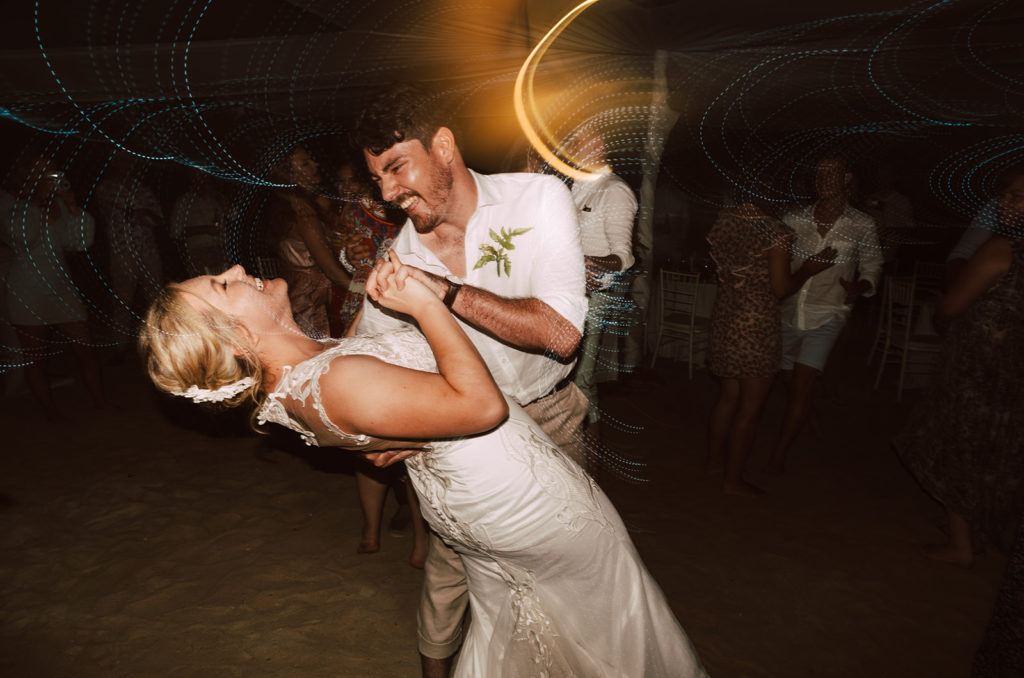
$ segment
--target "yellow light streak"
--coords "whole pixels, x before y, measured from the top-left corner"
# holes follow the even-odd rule
[[[554,41],[576,17],[588,7],[600,0],[585,0],[558,21],[534,48],[524,62],[517,76],[514,87],[514,109],[519,124],[529,143],[548,164],[560,173],[577,181],[591,181],[610,171],[606,166],[597,171],[586,171],[569,165],[556,156],[551,149],[558,143],[545,125],[537,106],[533,90],[534,75],[540,60]],[[528,108],[541,130],[536,129],[527,112]]]

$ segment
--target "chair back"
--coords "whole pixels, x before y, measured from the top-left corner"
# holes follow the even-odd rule
[[[683,273],[661,269],[661,318],[663,323],[693,326],[697,307],[698,294],[700,290],[700,275]]]
[[[926,292],[942,293],[945,282],[945,265],[941,263],[937,263],[916,261],[914,264],[913,275],[915,291],[919,294]]]
[[[915,277],[891,277],[888,282],[887,316],[892,340],[896,345],[907,346],[912,343],[916,346],[924,342],[938,347],[937,338],[930,334],[935,330],[931,330],[930,310],[925,302],[927,295],[920,296]]]

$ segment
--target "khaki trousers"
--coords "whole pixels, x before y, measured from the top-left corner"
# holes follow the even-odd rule
[[[424,568],[425,574],[417,618],[419,652],[428,658],[441,659],[453,656],[462,643],[463,623],[468,602],[468,590],[464,568],[458,554],[446,545],[435,533],[431,532],[428,553]],[[583,467],[585,450],[581,435],[580,428],[590,406],[586,397],[575,384],[570,384],[558,392],[534,402],[524,408],[550,438],[572,459]]]

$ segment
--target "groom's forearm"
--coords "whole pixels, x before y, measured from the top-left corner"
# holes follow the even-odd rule
[[[563,360],[569,360],[574,354],[581,338],[581,332],[548,304],[536,298],[505,298],[483,289],[466,285],[459,291],[451,307],[453,312],[478,329],[500,340],[523,350],[549,353]]]

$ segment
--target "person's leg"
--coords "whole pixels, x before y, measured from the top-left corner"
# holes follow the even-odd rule
[[[391,488],[397,504],[396,509],[389,522],[389,529],[393,536],[400,536],[409,525],[412,515],[410,496],[414,496],[414,492],[408,482],[407,478],[403,476],[390,483]]]
[[[812,407],[815,384],[823,370],[832,349],[846,322],[845,317],[837,317],[817,328],[806,330],[799,330],[783,325],[783,360],[782,369],[787,370],[792,364],[792,372],[789,382],[789,401],[779,438],[772,453],[770,461],[764,470],[769,473],[780,473],[784,471],[786,456],[790,447],[805,424]]]
[[[929,544],[924,547],[925,554],[932,559],[964,567],[970,567],[973,563],[974,558],[972,534],[970,526],[966,518],[952,511],[947,509],[947,513],[949,524],[949,542],[942,544]]]
[[[584,334],[579,351],[574,380],[576,384],[586,397],[589,403],[587,418],[587,423],[592,424],[597,422],[599,418],[598,395],[597,388],[594,382],[594,375],[606,313],[610,300],[604,292],[596,291],[589,298],[589,306],[585,324]]]
[[[26,364],[25,369],[26,381],[44,416],[48,420],[54,422],[66,421],[65,417],[57,408],[53,400],[46,376],[46,350],[45,346],[49,328],[44,325],[37,326],[17,325],[15,329],[24,354]]]
[[[447,678],[451,669],[455,654],[461,645],[463,620],[468,604],[468,590],[465,571],[459,556],[434,533],[429,534],[429,546],[424,568],[424,578],[417,618],[419,639],[418,644],[423,678]]]
[[[104,407],[107,403],[102,381],[99,364],[92,346],[91,334],[85,321],[81,322],[67,323],[58,326],[60,330],[71,342],[71,348],[82,371],[84,381],[93,399],[93,407]]]
[[[420,511],[419,501],[410,481],[405,480],[401,483],[404,487],[404,493],[407,498],[407,503],[403,504],[411,513],[410,518],[413,527],[414,541],[413,549],[410,558],[410,564],[419,569],[424,569],[429,545],[429,530]]]
[[[789,389],[789,400],[779,437],[764,471],[768,473],[782,473],[785,469],[786,456],[791,445],[802,428],[806,420],[812,398],[814,384],[818,373],[817,369],[801,363],[796,363],[788,379]]]
[[[375,553],[379,550],[382,516],[388,488],[387,483],[382,482],[361,471],[357,470],[355,474],[358,495],[363,519],[361,540],[357,549],[357,553]]]
[[[762,494],[763,490],[745,481],[743,477],[752,446],[757,422],[772,382],[772,377],[760,377],[739,380],[739,404],[732,422],[732,429],[727,443],[725,472],[722,488],[726,494],[745,496],[754,496]]]
[[[709,475],[716,474],[724,470],[725,448],[733,422],[733,418],[739,403],[740,383],[737,379],[721,378],[720,383],[720,391],[710,416],[708,426],[708,454],[706,462],[706,471]]]

